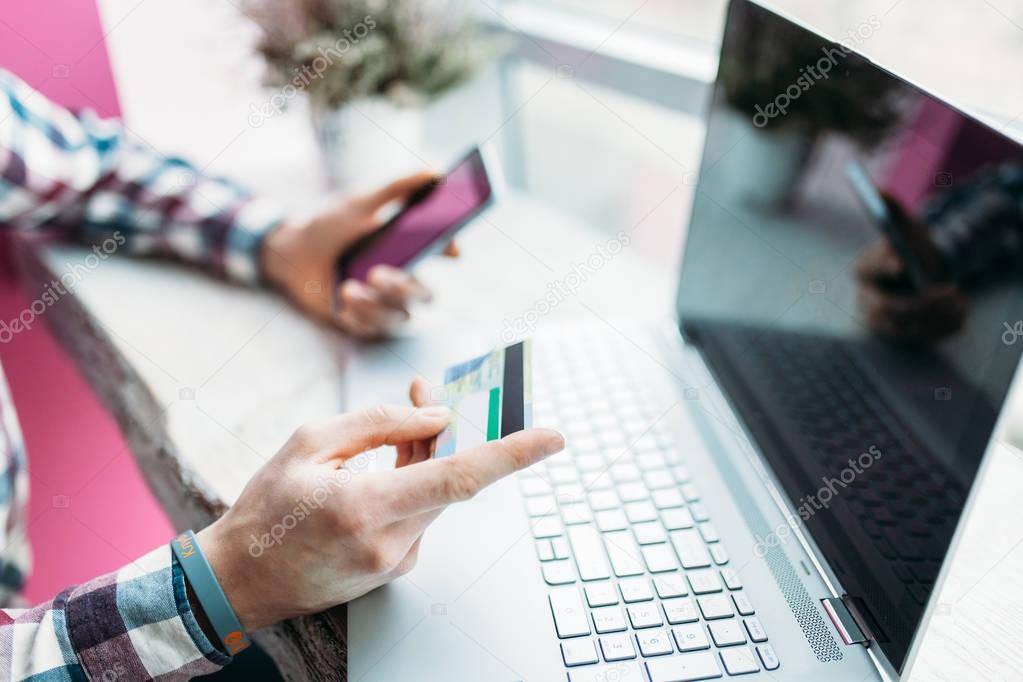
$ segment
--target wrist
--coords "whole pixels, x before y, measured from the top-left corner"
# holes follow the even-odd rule
[[[294,259],[289,254],[293,252],[297,237],[302,228],[297,223],[290,221],[284,221],[270,232],[263,241],[260,252],[260,268],[265,280],[276,288],[285,290],[289,271],[295,267],[290,261]]]
[[[255,597],[253,587],[256,583],[246,562],[251,558],[237,552],[236,543],[229,539],[229,534],[225,532],[223,517],[197,533],[196,538],[231,606],[243,627],[250,632],[257,630],[275,621],[266,620],[266,615]],[[205,633],[209,624],[199,620]],[[189,594],[190,602],[193,596]]]

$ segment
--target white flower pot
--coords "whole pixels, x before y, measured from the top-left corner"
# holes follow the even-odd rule
[[[811,159],[816,142],[816,137],[795,126],[782,125],[767,129],[756,128],[748,118],[734,111],[730,117],[723,148],[731,150],[719,161],[716,171],[728,178],[732,199],[760,209],[778,209],[794,196]]]
[[[314,129],[329,181],[332,187],[348,191],[368,189],[390,181],[404,173],[424,167],[424,112],[422,108],[398,106],[385,97],[355,99],[339,109],[311,108]]]

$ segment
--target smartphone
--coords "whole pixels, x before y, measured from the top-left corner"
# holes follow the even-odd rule
[[[335,269],[336,284],[347,279],[366,280],[371,267],[384,264],[399,268],[410,268],[423,258],[443,249],[455,234],[495,201],[497,166],[489,149],[475,147],[460,159],[446,174],[414,193],[403,208],[376,231],[356,244],[338,259]]]
[[[918,292],[923,290],[931,282],[921,257],[911,246],[907,228],[904,223],[907,218],[901,210],[896,210],[889,199],[883,195],[862,164],[856,160],[846,163],[845,175],[857,196],[874,224],[891,245],[902,261],[911,289]]]

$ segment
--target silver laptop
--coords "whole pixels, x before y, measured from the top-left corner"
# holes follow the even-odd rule
[[[1001,210],[1004,187],[1023,174],[1019,145],[858,55],[850,43],[836,44],[749,0],[732,0],[709,114],[705,149],[679,277],[677,323],[665,329],[618,328],[607,322],[546,331],[534,337],[534,423],[554,426],[567,434],[567,451],[445,512],[428,533],[415,571],[349,605],[349,680],[568,680],[572,682],[667,682],[748,676],[784,680],[857,680],[902,677],[910,669],[988,451],[1023,344],[1006,342],[1002,333],[1023,316],[1019,268],[1001,256],[1023,233],[1017,214]],[[368,401],[391,376],[404,386],[416,344],[363,356],[353,375],[352,395]],[[950,279],[957,288],[935,294],[934,283]],[[931,241],[952,255],[936,262]]]

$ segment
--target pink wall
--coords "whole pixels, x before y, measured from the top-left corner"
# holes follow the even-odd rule
[[[26,438],[31,479],[29,521],[29,534],[35,555],[35,567],[26,589],[26,597],[34,602],[50,598],[64,586],[110,571],[169,539],[173,531],[144,482],[116,426],[47,329],[40,325],[0,346],[0,353]],[[10,70],[56,101],[71,108],[89,107],[106,116],[117,116],[120,111],[95,0],[0,0],[0,67]],[[29,304],[12,279],[4,244],[0,243],[0,319],[10,320]]]

